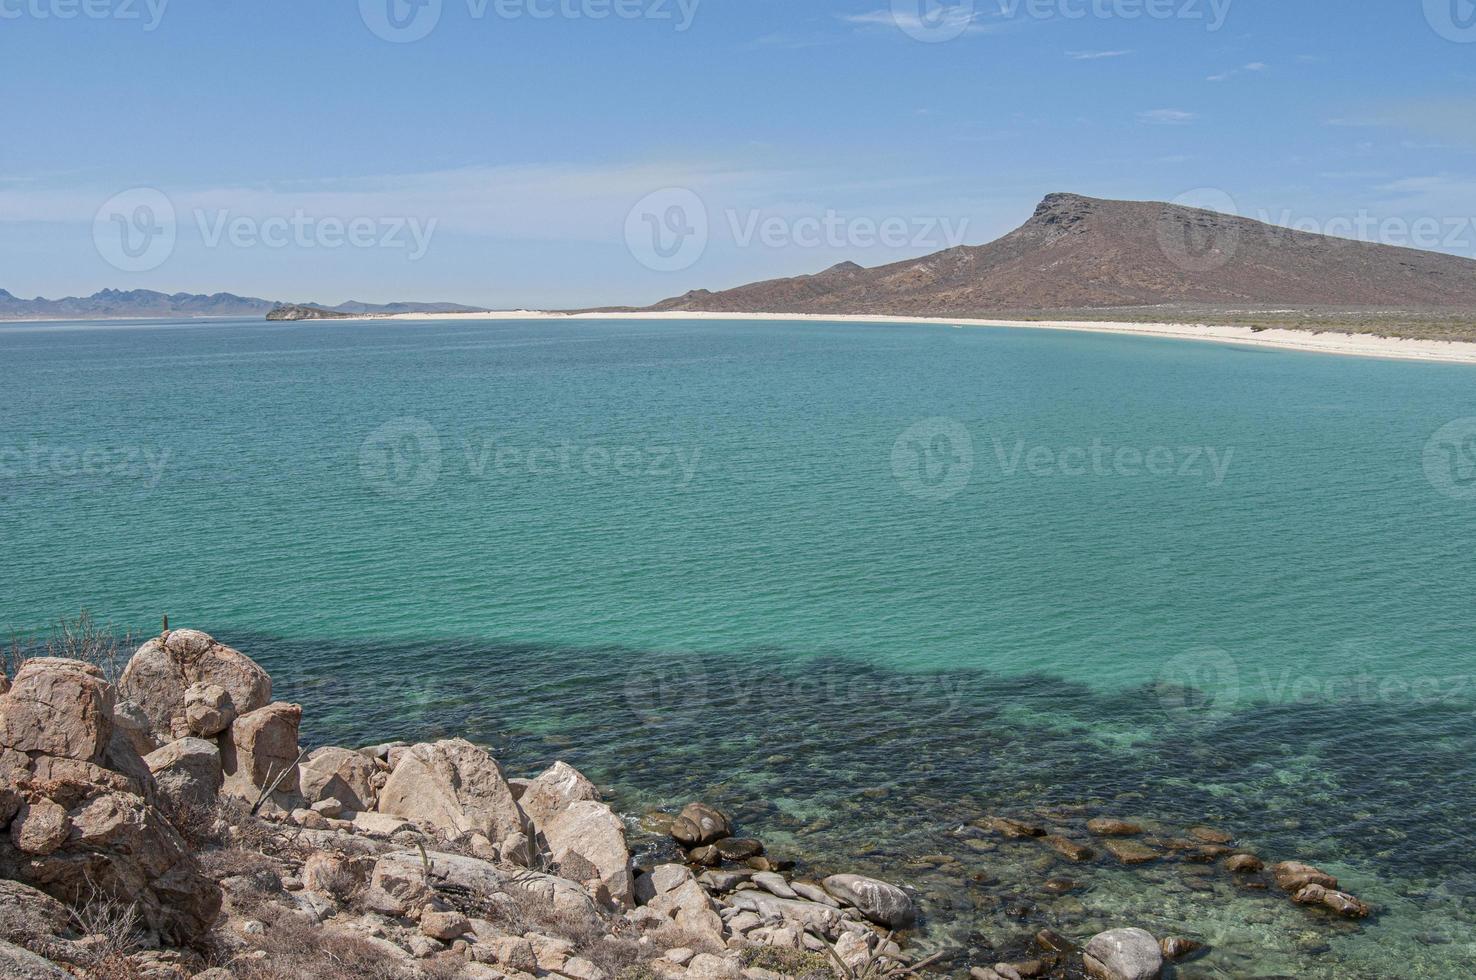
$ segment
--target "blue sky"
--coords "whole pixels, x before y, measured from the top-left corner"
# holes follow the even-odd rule
[[[252,0],[0,0],[0,74],[7,94],[0,154],[0,286],[20,296],[78,294],[105,287],[231,292],[316,301],[450,300],[505,308],[648,302],[691,289],[815,271],[846,259],[870,266],[998,236],[1025,220],[1043,194],[1064,189],[1096,196],[1190,201],[1282,223],[1476,256],[1476,25],[1471,0],[1335,3],[1330,0],[796,0],[416,0]],[[125,233],[141,256],[116,250]]]

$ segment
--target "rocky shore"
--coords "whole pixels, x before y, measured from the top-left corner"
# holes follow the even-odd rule
[[[894,881],[808,866],[801,855],[775,855],[718,809],[700,801],[626,822],[583,774],[563,761],[527,778],[509,777],[487,751],[465,740],[300,749],[301,706],[273,700],[271,677],[249,657],[196,630],[174,630],[140,646],[115,680],[98,663],[51,657],[26,659],[0,687],[0,942],[0,974],[9,977],[189,978],[403,977],[604,980],[812,977],[870,980],[934,973],[994,980],[1039,977],[1142,980],[1171,975],[1206,949],[1196,937],[1153,935],[1128,923],[1093,936],[1066,937],[1047,929],[1006,948],[925,953],[930,899],[907,887],[908,867],[900,854]],[[1316,867],[1289,861],[1271,867],[1213,826],[1166,833],[1113,817],[1064,812],[986,816],[959,830],[985,863],[995,841],[1029,844],[1067,865],[1105,857],[1128,868],[1171,859],[1249,890],[1278,891],[1313,915],[1362,920],[1374,911]],[[1045,885],[1065,894],[1075,883],[1060,874]]]

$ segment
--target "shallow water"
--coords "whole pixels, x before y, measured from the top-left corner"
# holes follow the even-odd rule
[[[748,831],[818,867],[872,867],[925,891],[930,943],[1002,947],[1046,924],[1080,938],[1102,925],[1131,923],[1208,938],[1217,948],[1180,976],[1460,977],[1476,963],[1476,874],[1466,849],[1476,830],[1476,726],[1471,587],[1476,500],[1466,496],[1460,438],[1433,434],[1476,411],[1476,376],[1467,368],[1334,358],[1105,335],[814,324],[218,324],[0,326],[0,544],[0,624],[27,631],[81,608],[144,633],[167,611],[174,624],[203,626],[264,662],[284,695],[307,704],[309,739],[352,743],[456,733],[490,742],[519,771],[564,757],[594,774],[630,814],[700,796],[732,807]],[[1265,857],[1321,863],[1382,913],[1350,927],[1215,879],[1185,884],[1184,866],[1067,866],[1034,843],[1004,844],[958,828],[979,816],[1056,805],[1183,826],[1222,825]],[[1065,873],[1083,890],[1051,898],[1040,883]]]

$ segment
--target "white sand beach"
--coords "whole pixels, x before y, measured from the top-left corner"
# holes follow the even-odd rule
[[[1057,320],[1027,321],[886,316],[685,312],[594,313],[565,314],[540,311],[501,311],[497,312],[454,314],[398,314],[387,318],[403,320],[517,320],[542,319],[641,320],[794,321],[915,324],[966,327],[993,327],[1111,333],[1202,341],[1324,354],[1467,364],[1476,364],[1476,343],[1382,337],[1373,335],[1277,329],[1254,330],[1250,327],[1173,323],[1140,323]]]

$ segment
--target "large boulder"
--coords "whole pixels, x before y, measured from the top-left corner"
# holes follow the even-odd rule
[[[223,782],[223,775],[220,752],[215,743],[198,738],[184,738],[168,744],[145,757],[143,761],[151,773],[161,795],[176,812],[207,809],[215,804]]]
[[[837,874],[825,878],[822,885],[835,898],[858,909],[871,922],[893,929],[907,928],[915,923],[917,911],[910,897],[902,888],[874,879],[854,874]]]
[[[1159,942],[1146,930],[1135,928],[1109,930],[1095,936],[1084,946],[1084,963],[1087,973],[1098,980],[1158,980],[1163,968],[1163,958]]]
[[[461,738],[412,746],[404,751],[379,795],[378,810],[456,836],[476,830],[498,844],[513,834],[526,832],[526,821],[497,763],[486,752]]]
[[[534,779],[526,782],[518,799],[519,804],[528,818],[537,829],[543,829],[554,816],[577,801],[599,801],[599,794],[593,783],[575,768],[561,761],[556,763]]]
[[[72,980],[72,975],[44,958],[21,947],[0,939],[0,975],[9,980]]]
[[[299,757],[298,738],[302,709],[300,705],[277,702],[244,714],[237,718],[226,735],[221,738],[222,789],[226,794],[254,802],[263,790],[276,783],[274,799],[288,810],[298,800],[299,782],[297,762]]]
[[[716,809],[700,802],[687,804],[672,823],[669,830],[670,836],[689,849],[712,844],[719,840],[733,836],[733,828],[728,817]]]
[[[219,888],[202,874],[190,849],[162,813],[136,795],[99,784],[76,800],[77,787],[67,786],[69,831],[61,845],[43,854],[29,853],[7,838],[0,838],[0,876],[25,882],[68,904],[80,905],[103,897],[136,904],[144,925],[170,944],[184,945],[199,939],[213,925],[222,903]]]
[[[148,718],[155,734],[162,740],[190,733],[186,713],[186,692],[196,684],[214,685],[227,692],[233,709],[240,716],[265,706],[271,702],[271,679],[265,670],[245,655],[196,630],[175,630],[150,640],[137,650],[124,670],[119,685],[122,696],[138,704]]]
[[[0,748],[33,756],[37,754],[101,763],[112,734],[112,711],[115,698],[114,690],[97,667],[81,661],[55,658],[37,658],[25,662],[16,673],[9,691],[0,697]]]
[[[717,906],[689,869],[681,865],[668,864],[656,867],[642,879],[642,895],[644,906],[666,917],[680,930],[703,938],[717,946],[722,946],[723,922]]]
[[[363,753],[337,747],[323,747],[312,752],[301,764],[299,774],[300,792],[308,805],[329,799],[337,799],[349,811],[373,811],[376,805],[378,793],[373,784],[373,778],[377,770],[374,760]]]
[[[554,814],[541,829],[551,855],[565,877],[581,880],[596,878],[608,890],[611,900],[622,907],[632,905],[634,880],[623,821],[605,804],[591,800],[578,800]]]

